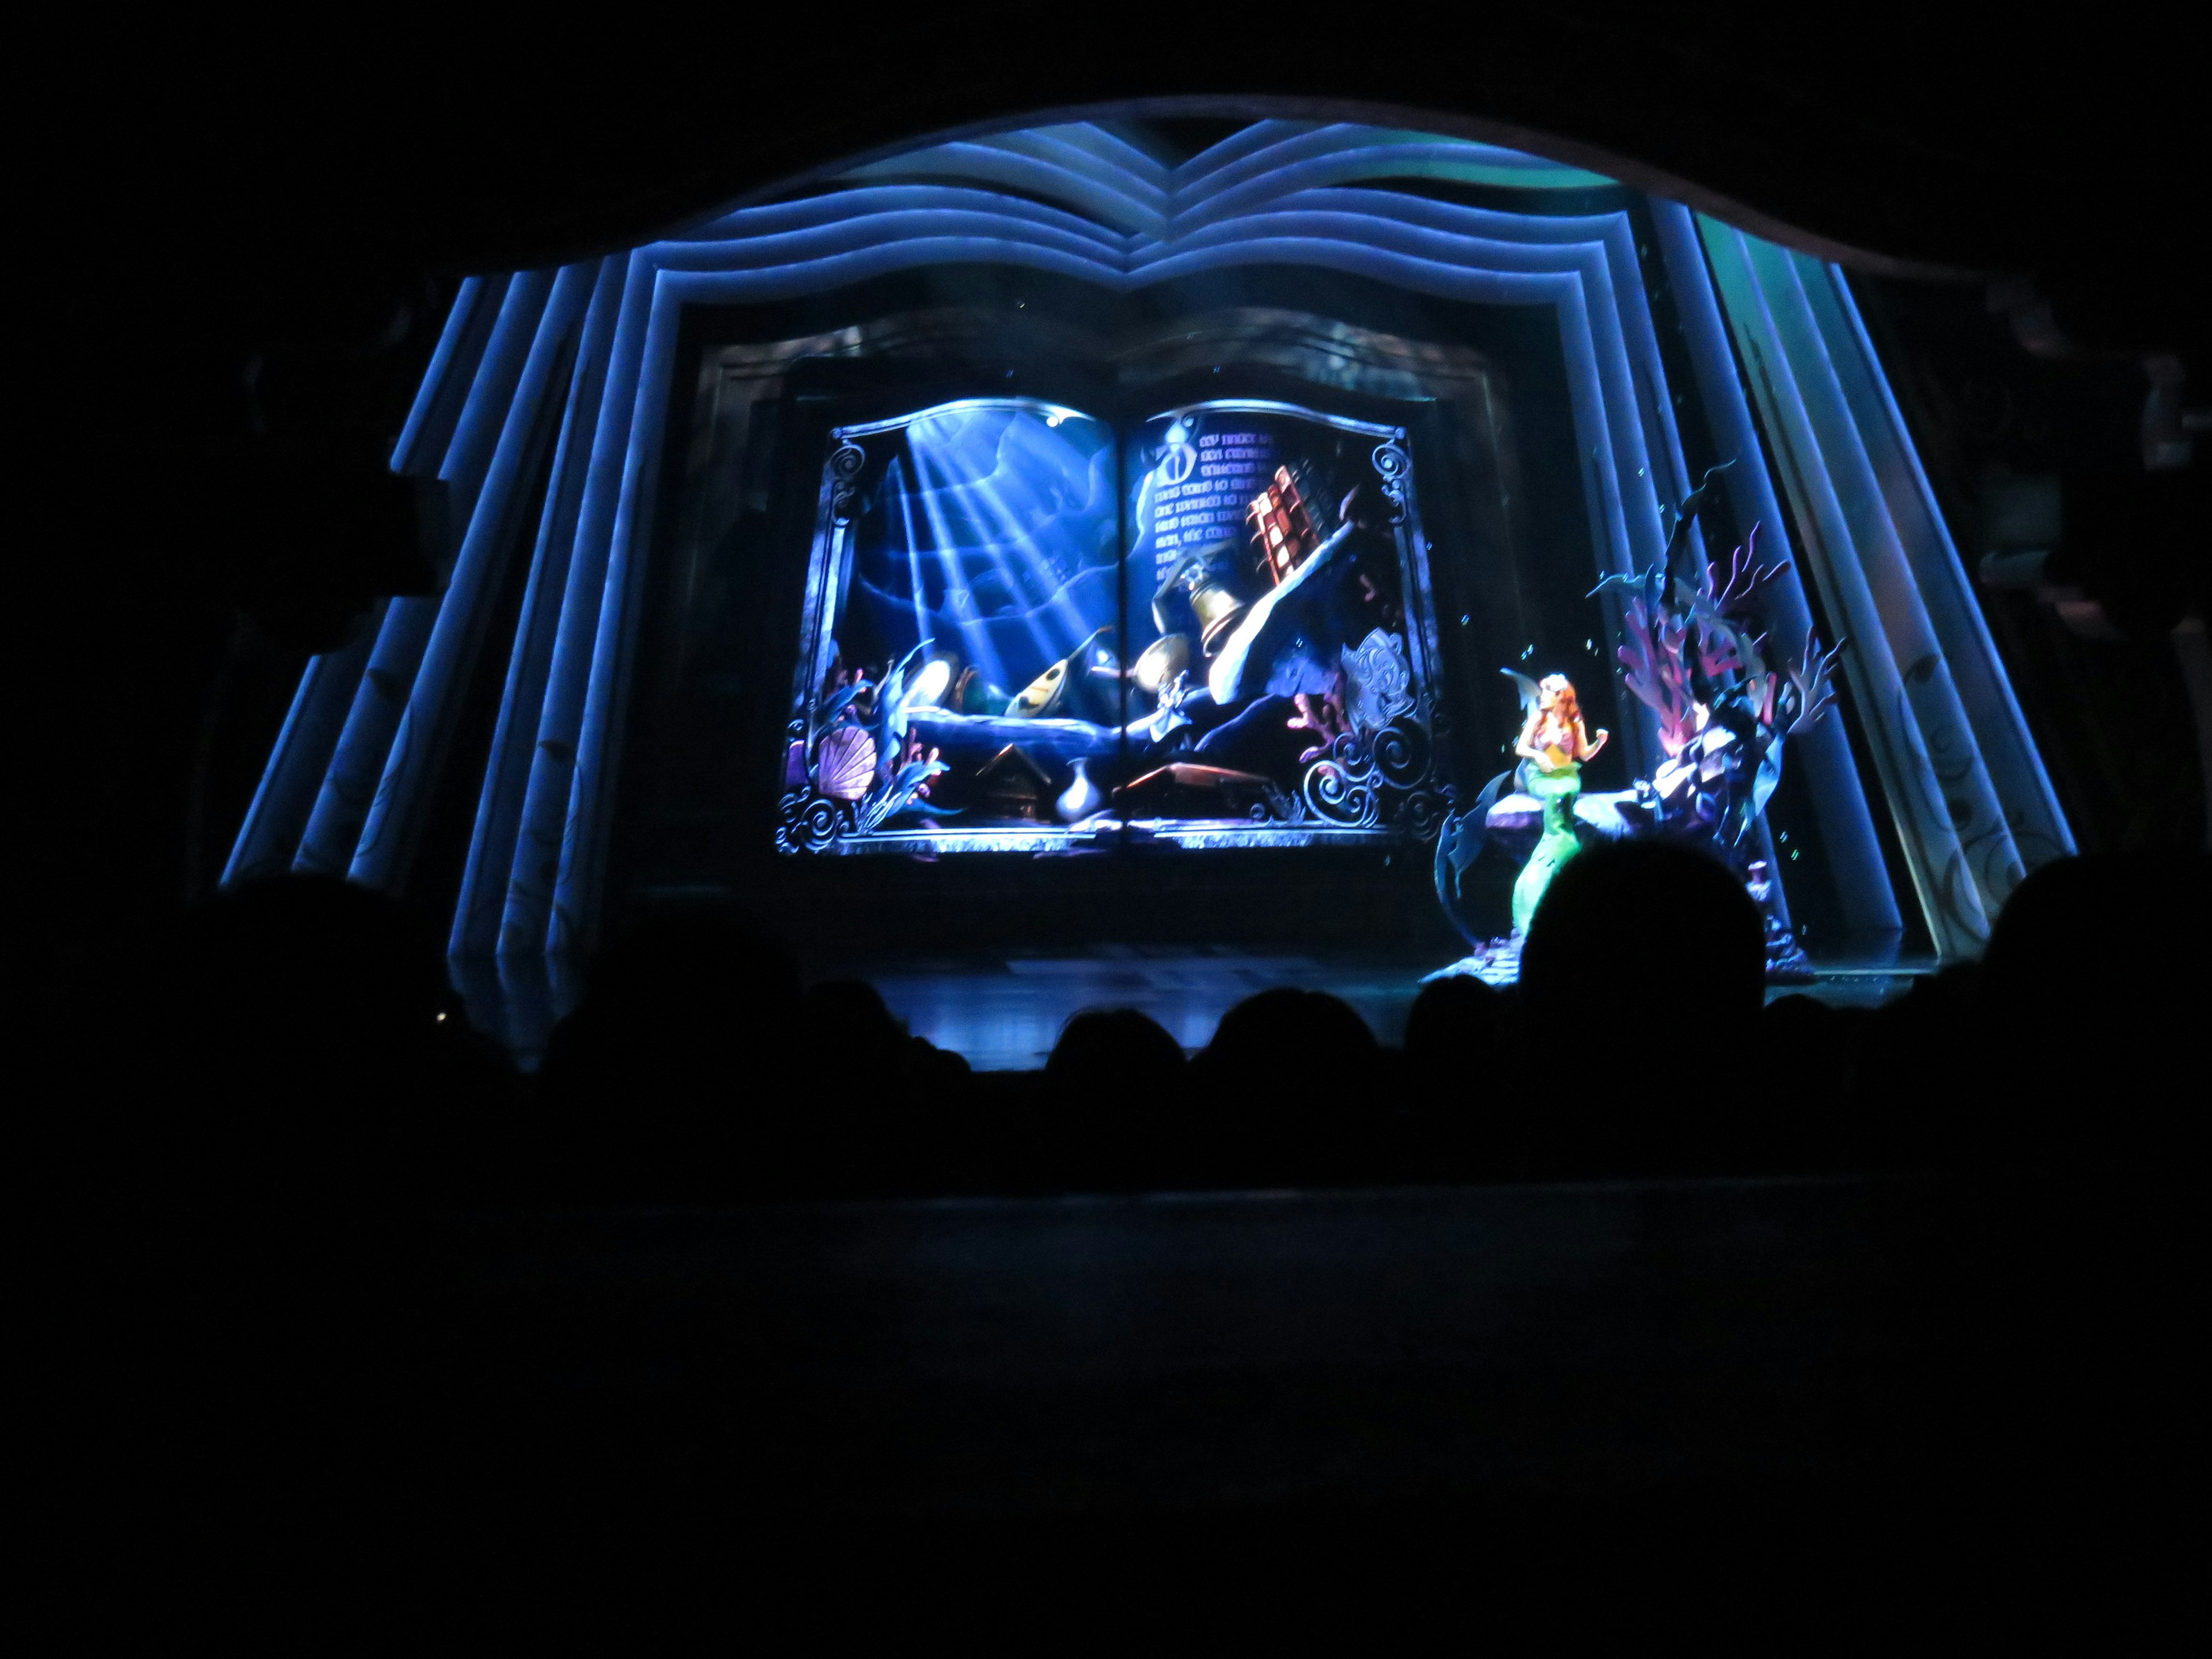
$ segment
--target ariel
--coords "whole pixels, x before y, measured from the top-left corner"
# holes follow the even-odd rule
[[[1574,827],[1581,766],[1601,750],[1610,734],[1601,727],[1593,741],[1587,733],[1575,688],[1565,676],[1552,673],[1537,684],[1515,752],[1530,764],[1525,773],[1525,787],[1543,806],[1543,830],[1534,849],[1515,884],[1511,900],[1514,931],[1523,934],[1553,876],[1581,849]]]

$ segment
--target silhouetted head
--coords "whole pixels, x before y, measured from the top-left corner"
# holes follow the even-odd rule
[[[1358,1013],[1341,1000],[1328,994],[1287,987],[1263,991],[1243,1001],[1226,1012],[1205,1054],[1210,1064],[1226,1073],[1256,1075],[1347,1066],[1375,1053],[1377,1046],[1371,1031]]]
[[[2038,1043],[2073,1039],[2085,1019],[2094,1020],[2106,1056],[2154,1052],[2202,1016],[2205,975],[2207,860],[2202,854],[2186,853],[2091,855],[2054,860],[2032,872],[2012,894],[1994,924],[1982,964],[1987,1000],[2015,1030]]]
[[[904,1024],[893,1015],[875,987],[859,980],[833,980],[809,986],[799,1000],[797,1033],[806,1054],[851,1076],[872,1076],[878,1086],[890,1085],[904,1064],[911,1040]]]
[[[1161,1084],[1172,1085],[1184,1070],[1185,1060],[1182,1048],[1165,1029],[1147,1015],[1133,1009],[1085,1010],[1066,1024],[1044,1069],[1054,1082],[1116,1093],[1143,1091],[1149,1101]]]
[[[1422,1066],[1452,1065],[1471,1067],[1500,1053],[1496,1045],[1504,1036],[1510,1000],[1505,993],[1470,975],[1454,975],[1424,986],[1408,1012],[1403,1048],[1408,1060]]]
[[[1531,922],[1521,959],[1520,995],[1530,1024],[1558,1042],[1572,1043],[1577,1028],[1556,1022],[1586,1018],[1602,1004],[1622,1005],[1656,1015],[1753,1019],[1764,998],[1765,951],[1763,925],[1756,907],[1739,880],[1715,860],[1665,842],[1632,841],[1599,846],[1569,861],[1553,879]]]
[[[625,1111],[684,1110],[703,1097],[724,1098],[742,1081],[760,1081],[763,1067],[786,1067],[799,1049],[798,969],[791,953],[747,919],[721,911],[653,916],[631,927],[603,951],[592,967],[583,1002],[552,1034],[542,1074],[553,1097],[592,1109],[612,1109],[618,1097]]]
[[[876,987],[862,980],[842,979],[820,981],[807,988],[801,999],[806,1018],[824,1020],[854,1033],[906,1035],[904,1027],[893,1015]]]
[[[632,927],[607,945],[594,960],[588,979],[587,1000],[605,1011],[634,1011],[641,1017],[681,1020],[696,1017],[782,1018],[799,994],[799,975],[791,952],[747,916],[718,908],[650,916]]]
[[[2045,865],[2025,878],[1996,918],[1981,966],[1980,1001],[1991,1044],[1983,1086],[2003,1103],[1998,1125],[2021,1148],[2061,1158],[2112,1153],[2163,1161],[2201,1137],[2203,1020],[2209,998],[2205,963],[2207,860],[2201,853],[2166,853],[2069,858]]]

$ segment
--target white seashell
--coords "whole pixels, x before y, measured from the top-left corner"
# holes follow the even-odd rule
[[[824,796],[849,802],[861,799],[874,785],[878,752],[874,738],[865,728],[848,723],[836,727],[822,739],[817,754],[816,786]]]

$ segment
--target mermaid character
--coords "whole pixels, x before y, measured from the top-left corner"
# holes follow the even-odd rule
[[[1511,915],[1515,932],[1523,934],[1556,872],[1579,852],[1575,812],[1582,765],[1597,754],[1610,735],[1601,727],[1594,740],[1587,734],[1575,689],[1564,675],[1551,674],[1532,687],[1518,674],[1528,715],[1514,751],[1529,764],[1524,770],[1524,788],[1542,805],[1541,836],[1512,889]]]

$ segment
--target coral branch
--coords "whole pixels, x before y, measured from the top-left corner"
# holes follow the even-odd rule
[[[1682,622],[1659,611],[1656,618],[1640,599],[1629,604],[1624,620],[1625,643],[1616,653],[1625,669],[1624,684],[1659,716],[1659,739],[1669,757],[1679,755],[1694,738],[1697,728],[1697,703],[1688,687],[1683,650],[1686,632]]]
[[[1832,683],[1832,672],[1848,641],[1840,639],[1836,647],[1823,654],[1815,630],[1808,628],[1802,662],[1787,665],[1790,679],[1797,694],[1799,710],[1787,730],[1792,735],[1807,729],[1838,699]]]
[[[1725,578],[1716,589],[1713,578],[1716,567],[1708,564],[1701,586],[1718,610],[1741,610],[1747,607],[1756,596],[1791,567],[1787,559],[1764,567],[1757,562],[1756,541],[1760,526],[1754,521],[1745,544],[1733,550]]]

